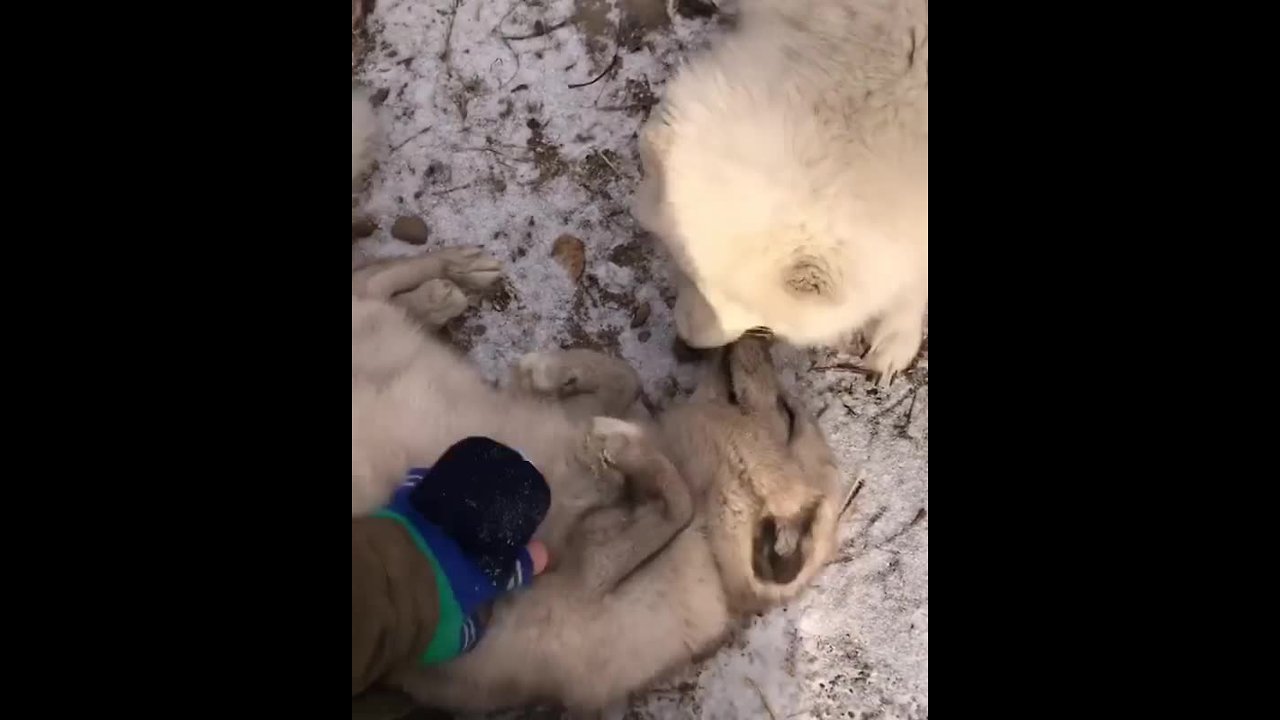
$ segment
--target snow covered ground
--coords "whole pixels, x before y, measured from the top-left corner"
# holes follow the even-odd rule
[[[694,367],[676,358],[666,259],[627,213],[626,204],[640,171],[635,135],[678,62],[713,40],[730,20],[731,2],[721,0],[722,11],[704,0],[378,0],[359,39],[361,57],[352,72],[357,81],[376,90],[385,131],[379,164],[358,201],[376,228],[353,249],[371,255],[402,255],[453,244],[479,244],[508,263],[505,287],[448,328],[449,336],[494,378],[525,352],[553,346],[594,347],[622,355],[640,372],[649,399],[659,405],[690,390]],[[851,483],[862,477],[863,484],[843,522],[841,552],[810,592],[790,606],[755,619],[711,660],[611,713],[626,718],[928,718],[928,356],[926,347],[915,368],[887,389],[876,389],[835,352],[778,349],[786,380],[819,416]]]

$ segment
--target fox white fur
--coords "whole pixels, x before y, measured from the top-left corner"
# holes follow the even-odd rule
[[[549,702],[583,712],[597,711],[715,649],[739,619],[800,594],[831,556],[835,542],[838,475],[830,449],[812,419],[781,391],[764,341],[750,337],[721,351],[694,396],[650,423],[638,402],[639,379],[624,362],[584,350],[541,352],[521,360],[507,389],[492,387],[466,360],[423,330],[446,322],[467,307],[466,291],[486,287],[498,277],[498,263],[474,249],[450,248],[416,258],[384,261],[352,273],[352,512],[355,517],[384,503],[409,466],[433,464],[447,447],[468,435],[485,435],[520,450],[543,473],[552,491],[552,505],[536,536],[548,545],[552,565],[532,586],[499,599],[480,643],[464,657],[442,666],[403,668],[391,681],[425,705],[460,710],[485,710]]]
[[[928,0],[742,0],[740,27],[706,54],[687,65],[669,82],[661,105],[646,125],[640,138],[645,177],[633,201],[634,216],[666,245],[684,276],[675,314],[679,335],[693,347],[719,347],[757,325],[767,327],[782,339],[800,345],[837,343],[861,329],[868,338],[867,367],[887,376],[908,366],[920,347],[928,289]]]

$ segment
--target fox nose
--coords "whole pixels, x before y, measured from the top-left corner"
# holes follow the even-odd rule
[[[799,530],[793,523],[785,523],[777,526],[775,533],[776,535],[774,545],[775,552],[780,556],[790,556],[795,552],[799,544],[800,535]]]
[[[681,338],[677,336],[674,341],[672,347],[672,351],[678,362],[685,363],[700,361],[708,351],[696,349],[690,346]]]
[[[770,516],[763,519],[758,528],[754,543],[755,547],[753,567],[757,580],[763,582],[784,585],[791,583],[800,573],[805,561],[804,553],[800,545],[800,529],[788,522],[779,523],[775,517]]]

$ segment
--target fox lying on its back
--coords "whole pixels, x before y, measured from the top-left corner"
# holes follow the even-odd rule
[[[858,329],[868,330],[868,367],[887,376],[906,368],[920,349],[928,289],[928,0],[742,0],[742,27],[670,80],[661,106],[645,126],[640,139],[645,176],[632,204],[636,218],[663,241],[686,276],[675,311],[680,336],[693,347],[717,347],[755,326],[766,326],[782,339],[798,344],[830,344]]]
[[[352,274],[352,514],[362,514],[384,502],[407,467],[432,464],[450,444],[469,435],[486,435],[520,450],[539,468],[552,488],[552,508],[537,534],[549,547],[553,565],[532,587],[498,601],[482,641],[467,655],[443,666],[405,669],[392,680],[425,705],[464,710],[485,710],[550,701],[581,711],[597,710],[716,647],[740,616],[781,603],[800,593],[831,555],[835,538],[837,472],[829,449],[814,422],[780,390],[765,343],[749,338],[718,352],[693,398],[664,412],[656,424],[612,419],[637,410],[638,380],[626,363],[584,350],[529,354],[517,365],[510,390],[492,388],[465,360],[420,329],[444,323],[467,306],[463,288],[482,288],[497,278],[497,264],[475,250],[448,249],[417,258],[381,262]]]

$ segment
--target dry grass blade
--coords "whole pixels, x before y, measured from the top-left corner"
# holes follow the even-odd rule
[[[837,518],[842,518],[851,506],[854,499],[858,495],[864,484],[866,475],[865,470],[859,472],[859,473],[842,504],[840,511]]]
[[[777,720],[777,717],[770,705],[765,695],[760,687],[752,678],[748,677],[747,681],[756,691],[761,701],[771,720]]]

